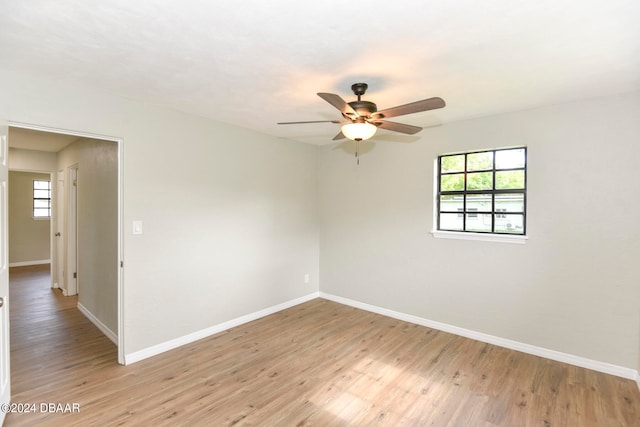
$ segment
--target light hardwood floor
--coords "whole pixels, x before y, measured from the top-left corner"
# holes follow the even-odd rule
[[[75,298],[66,298],[49,288],[48,267],[23,267],[11,269],[10,277],[13,403],[79,403],[80,414],[8,414],[5,425],[100,426],[122,425],[255,426],[500,426],[640,426],[640,392],[634,382],[467,339],[323,300],[317,299],[129,366],[116,365],[116,348],[75,307]]]

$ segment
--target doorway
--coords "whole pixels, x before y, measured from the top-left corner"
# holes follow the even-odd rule
[[[118,363],[124,364],[122,308],[122,232],[122,204],[121,200],[122,172],[122,140],[118,138],[10,122],[9,146],[12,151],[10,168],[19,168],[22,162],[37,162],[41,157],[36,153],[55,153],[56,159],[52,181],[53,199],[51,229],[51,286],[61,288],[63,295],[78,295],[78,284],[84,281],[83,294],[78,300],[77,308],[118,347]],[[32,147],[20,139],[25,136],[35,137]]]

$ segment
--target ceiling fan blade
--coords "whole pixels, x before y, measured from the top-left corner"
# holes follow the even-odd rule
[[[335,120],[331,121],[327,120],[322,120],[320,121],[307,121],[287,122],[280,122],[276,124],[280,125],[297,124],[319,123],[341,123],[341,121]]]
[[[393,122],[387,121],[377,121],[372,123],[381,128],[401,133],[412,135],[417,133],[421,131],[422,127]]]
[[[377,112],[371,115],[375,119],[379,119],[415,113],[425,111],[442,108],[446,105],[444,99],[437,97],[426,99],[407,104],[386,109]]]
[[[342,132],[341,130],[332,140],[336,140],[345,139],[346,137]]]
[[[345,101],[337,94],[325,93],[318,93],[316,94],[333,106],[339,110],[344,114],[357,117],[359,116],[355,110]]]

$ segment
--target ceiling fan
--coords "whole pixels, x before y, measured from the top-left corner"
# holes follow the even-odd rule
[[[357,97],[357,101],[346,102],[339,95],[330,93],[316,93],[323,99],[336,108],[342,113],[343,119],[330,121],[315,121],[283,122],[277,123],[283,125],[331,122],[343,125],[340,132],[332,139],[337,140],[348,138],[357,142],[368,139],[375,135],[378,127],[393,131],[412,135],[423,129],[417,126],[393,122],[385,120],[387,118],[442,108],[446,105],[442,98],[434,97],[378,111],[375,103],[361,99],[369,86],[365,83],[355,83],[350,87]]]

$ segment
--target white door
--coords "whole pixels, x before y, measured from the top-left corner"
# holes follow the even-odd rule
[[[64,289],[66,288],[64,277],[65,266],[64,247],[64,238],[65,234],[64,229],[65,216],[64,207],[64,179],[63,175],[64,171],[60,169],[57,176],[58,176],[56,196],[56,227],[57,227],[55,235],[56,239],[56,270],[57,274],[56,281],[57,287]]]
[[[7,193],[8,189],[8,128],[7,121],[0,121],[0,406],[10,402],[9,326],[9,298],[8,255],[8,209],[7,205],[8,197]],[[5,412],[0,410],[0,425],[4,420]]]

